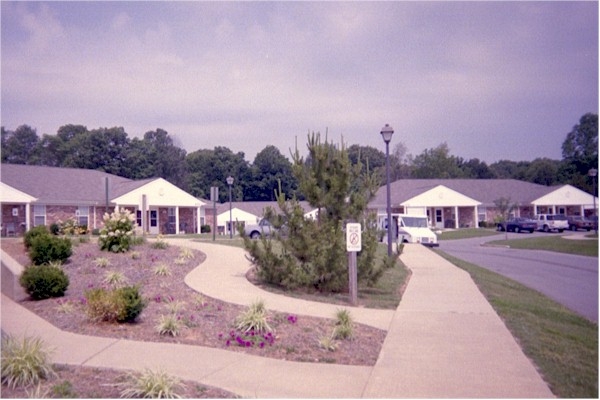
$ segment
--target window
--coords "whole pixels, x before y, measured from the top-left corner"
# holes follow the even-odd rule
[[[34,205],[34,211],[33,209],[34,219],[34,226],[46,225],[46,206],[44,205]]]
[[[486,221],[486,208],[484,207],[478,207],[478,221]]]
[[[78,225],[83,226],[88,226],[89,218],[89,207],[85,206],[79,206],[77,211],[76,213],[76,217]]]
[[[142,225],[142,214],[141,210],[137,210],[136,213],[136,222],[138,227],[141,227]]]

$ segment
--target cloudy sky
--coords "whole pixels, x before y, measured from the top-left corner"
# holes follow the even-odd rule
[[[131,139],[157,128],[165,129],[188,152],[222,145],[245,154],[248,161],[269,144],[275,145],[287,156],[296,141],[304,149],[308,132],[327,132],[331,140],[386,149],[379,132],[387,122],[396,130],[390,146],[402,141],[413,156],[446,141],[452,154],[468,159],[475,157],[490,163],[503,159],[517,161],[545,157],[561,160],[561,143],[585,112],[598,112],[598,2],[150,2],[1,2],[1,123],[9,131],[27,123],[41,134],[55,134],[60,125],[81,124],[91,128],[123,126]]]

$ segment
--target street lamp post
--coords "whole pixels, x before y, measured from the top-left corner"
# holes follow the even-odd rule
[[[232,216],[232,185],[235,179],[231,176],[226,177],[226,181],[229,187],[229,196],[230,214],[229,223],[230,239],[234,238],[233,237]]]
[[[390,182],[389,149],[389,144],[391,140],[392,136],[394,132],[393,128],[386,124],[380,132],[384,141],[386,145],[386,175],[387,197],[387,227],[388,249],[388,256],[391,257],[392,255],[392,231],[391,227],[392,223],[391,216],[391,203]]]
[[[596,177],[598,173],[598,169],[593,168],[588,171],[588,175],[592,178],[593,188],[593,216],[596,217],[597,213],[596,212]],[[595,217],[594,220],[594,225],[596,236],[598,233],[598,222],[596,218]]]

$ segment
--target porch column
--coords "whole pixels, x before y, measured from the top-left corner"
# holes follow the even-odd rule
[[[197,207],[196,212],[196,233],[199,234],[201,233],[201,207]]]
[[[179,206],[176,206],[175,209],[175,234],[179,234]]]
[[[580,214],[583,218],[585,216],[584,207],[583,205],[580,205]]]
[[[26,222],[26,231],[29,231],[31,227],[31,223],[30,219],[31,213],[31,203],[27,203],[25,204]]]
[[[455,213],[455,229],[459,229],[459,213],[458,206],[456,206],[454,207]]]
[[[478,213],[478,205],[474,206],[474,226],[475,228],[479,228]]]

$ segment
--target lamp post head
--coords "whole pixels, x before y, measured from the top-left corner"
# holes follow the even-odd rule
[[[235,179],[231,176],[228,176],[226,179],[227,184],[230,186],[233,184],[234,180]]]
[[[381,132],[380,132],[385,143],[389,143],[391,140],[392,136],[394,132],[393,128],[388,125],[390,124],[386,124],[382,129]]]
[[[596,177],[598,173],[598,170],[594,168],[593,168],[588,171],[588,175],[592,177]]]

